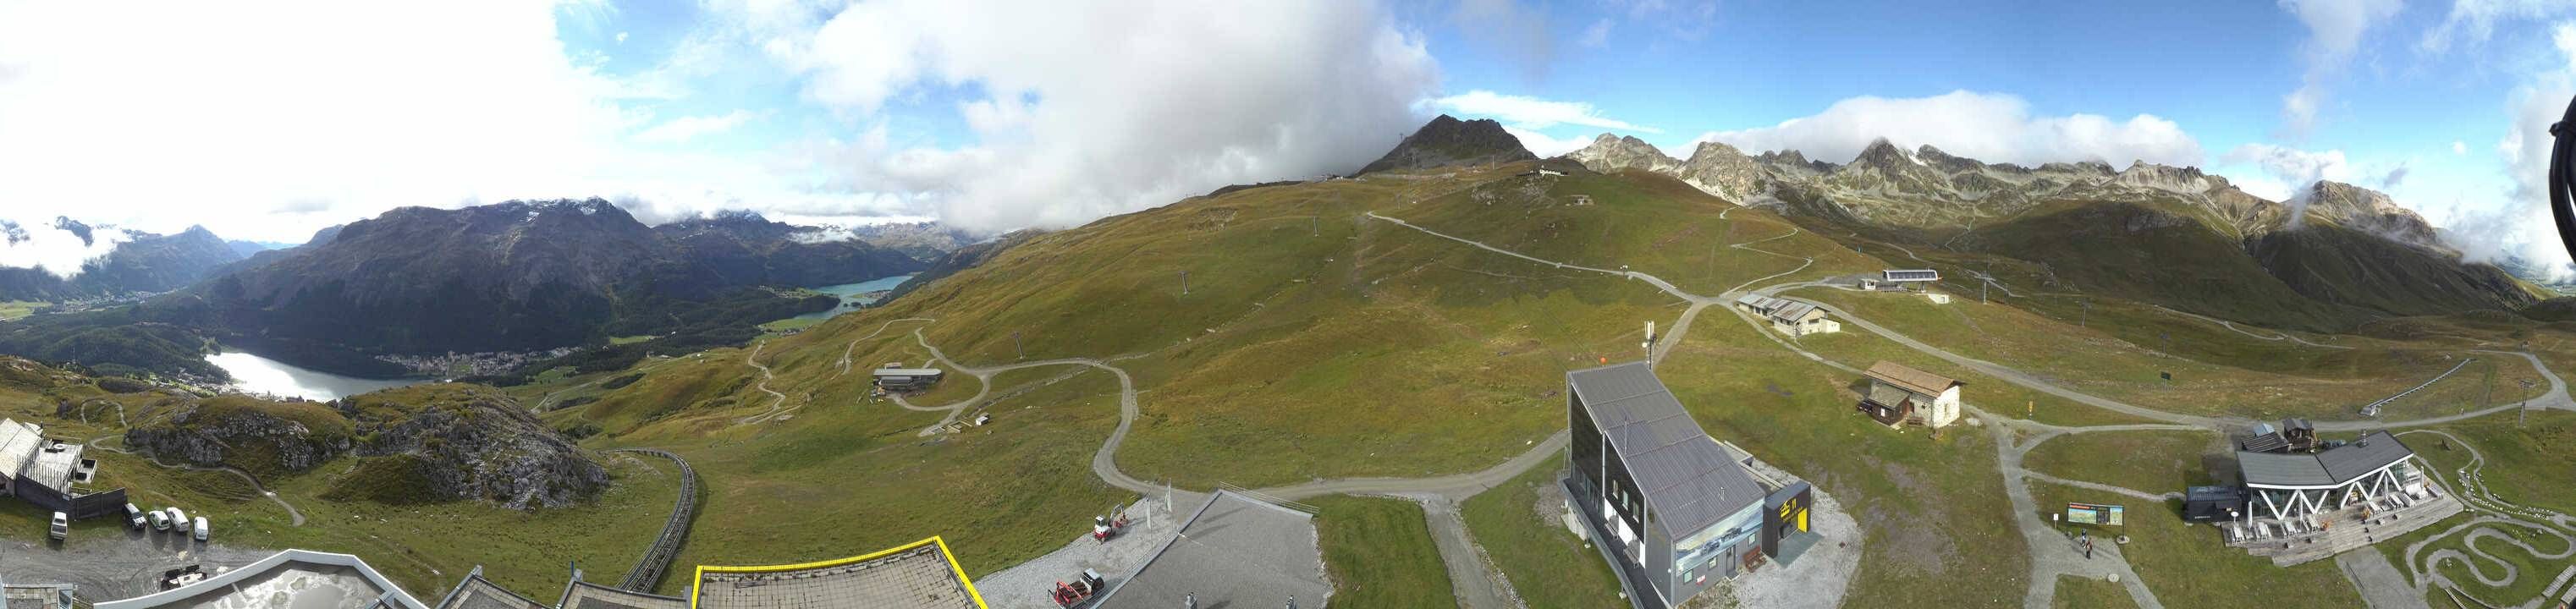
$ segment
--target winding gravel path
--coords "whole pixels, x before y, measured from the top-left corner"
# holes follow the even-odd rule
[[[2129,567],[2116,545],[2098,546],[2096,556],[2107,556],[2110,561],[2087,561],[2050,526],[2040,520],[2027,486],[2032,480],[2075,485],[2160,501],[2168,496],[2033,473],[2020,466],[2021,456],[2041,442],[2064,433],[2156,429],[2233,430],[2247,421],[2176,413],[2142,407],[2061,387],[2020,370],[1958,354],[1917,340],[1827,304],[1804,298],[1782,297],[1816,306],[1865,330],[1921,352],[2014,384],[2089,406],[2151,420],[2164,421],[2172,425],[2133,425],[2069,428],[2004,417],[1970,407],[1997,434],[1998,465],[2032,554],[2031,588],[2025,598],[2025,608],[2044,609],[2053,602],[2056,575],[2065,574],[2093,577],[2120,575],[2138,606],[2151,609],[2163,606]],[[1426,228],[1370,211],[1367,216],[1492,252],[1550,266],[1611,274],[1646,282],[1691,304],[1666,337],[1661,337],[1650,357],[1660,359],[1687,331],[1693,319],[1710,304],[1723,304],[1723,298],[1694,295],[1652,275],[1633,271],[1603,269],[1546,260]],[[2428,426],[2490,415],[2527,406],[2508,404],[2462,414],[2401,421],[2350,420],[2317,422],[2319,430],[2346,431]],[[2528,402],[2528,407],[2576,410],[2563,381],[2533,354],[2518,352],[2480,351],[2524,358],[2552,384],[2549,393]],[[1758,321],[1737,311],[1735,315],[1778,344],[1811,360],[1856,374],[1852,367],[1806,351],[1762,329]],[[2315,343],[2287,333],[2270,338],[2235,327],[2233,323],[2182,313],[2217,323],[2233,331],[2264,340],[2288,340],[2321,348],[2346,349],[2351,347]],[[2016,443],[2014,428],[2037,430],[2040,436]],[[1754,291],[1763,294],[1787,287],[1818,285],[1814,282],[1795,282]]]
[[[274,492],[264,488],[256,477],[244,471],[227,466],[206,467],[189,464],[173,464],[162,462],[154,455],[143,455],[127,448],[100,446],[100,441],[112,438],[121,438],[121,435],[110,435],[91,439],[83,443],[90,448],[131,455],[144,456],[148,462],[163,468],[197,471],[218,471],[228,473],[240,478],[252,487],[254,491],[283,508],[290,516],[292,526],[301,527],[307,520],[297,509]]]

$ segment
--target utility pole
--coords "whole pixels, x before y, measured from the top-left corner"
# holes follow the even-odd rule
[[[2079,327],[2089,327],[2089,298],[2080,300],[2082,307],[2082,311],[2079,316]]]
[[[1015,352],[1017,352],[1019,360],[1025,360],[1025,352],[1021,342],[1021,333],[1015,330],[1012,335],[1014,340]]]
[[[1187,276],[1188,274],[1186,270],[1182,270],[1179,274],[1182,287],[1183,288],[1182,295],[1186,296],[1189,292],[1187,281]]]

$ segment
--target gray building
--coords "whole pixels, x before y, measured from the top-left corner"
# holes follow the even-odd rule
[[[1598,545],[1612,561],[1639,607],[1677,607],[1702,591],[1778,555],[1778,539],[1807,530],[1808,486],[1802,483],[1773,489],[1758,482],[1745,466],[1703,430],[1643,361],[1568,372],[1569,462],[1573,471],[1567,481],[1570,499],[1593,528]]]
[[[45,438],[37,425],[0,418],[0,493],[22,499],[45,511],[65,512],[74,519],[121,515],[126,496],[122,488],[95,494],[84,487],[92,481],[98,466],[96,460],[82,457],[87,446],[76,442]]]

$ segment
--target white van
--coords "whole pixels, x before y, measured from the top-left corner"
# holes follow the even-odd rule
[[[51,512],[50,537],[55,540],[67,540],[69,529],[69,520],[67,514],[63,512]]]
[[[131,528],[141,530],[147,526],[147,520],[140,509],[132,503],[128,503],[124,506]]]
[[[202,516],[194,518],[193,525],[193,536],[195,541],[202,542],[208,541],[210,533],[210,528],[208,520]]]
[[[170,526],[167,512],[163,510],[155,510],[146,513],[151,525],[152,529],[156,531],[167,531]]]

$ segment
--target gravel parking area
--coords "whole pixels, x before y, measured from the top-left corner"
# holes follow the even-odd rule
[[[978,592],[992,609],[1056,609],[1056,605],[1048,596],[1057,581],[1071,581],[1085,568],[1097,570],[1112,587],[1138,570],[1155,551],[1167,543],[1179,530],[1182,517],[1163,507],[1158,497],[1128,507],[1125,511],[1131,522],[1124,533],[1104,543],[1089,538],[1090,522],[1067,522],[1067,529],[1079,535],[1061,549],[997,573],[973,580]]]
[[[159,591],[157,581],[163,570],[201,564],[208,572],[237,567],[274,553],[275,551],[196,543],[183,535],[124,530],[111,534],[101,530],[83,528],[68,543],[59,543],[49,540],[0,539],[0,579],[16,584],[72,584],[78,586],[77,596],[93,602],[129,598]]]
[[[1820,488],[1812,489],[1811,530],[1824,538],[1797,557],[1795,564],[1784,567],[1774,564],[1732,582],[1735,606],[1790,609],[1832,609],[1841,605],[1861,553],[1863,536],[1858,524],[1837,501]],[[1795,479],[1791,475],[1757,459],[1754,466],[1766,474],[1779,479]]]

